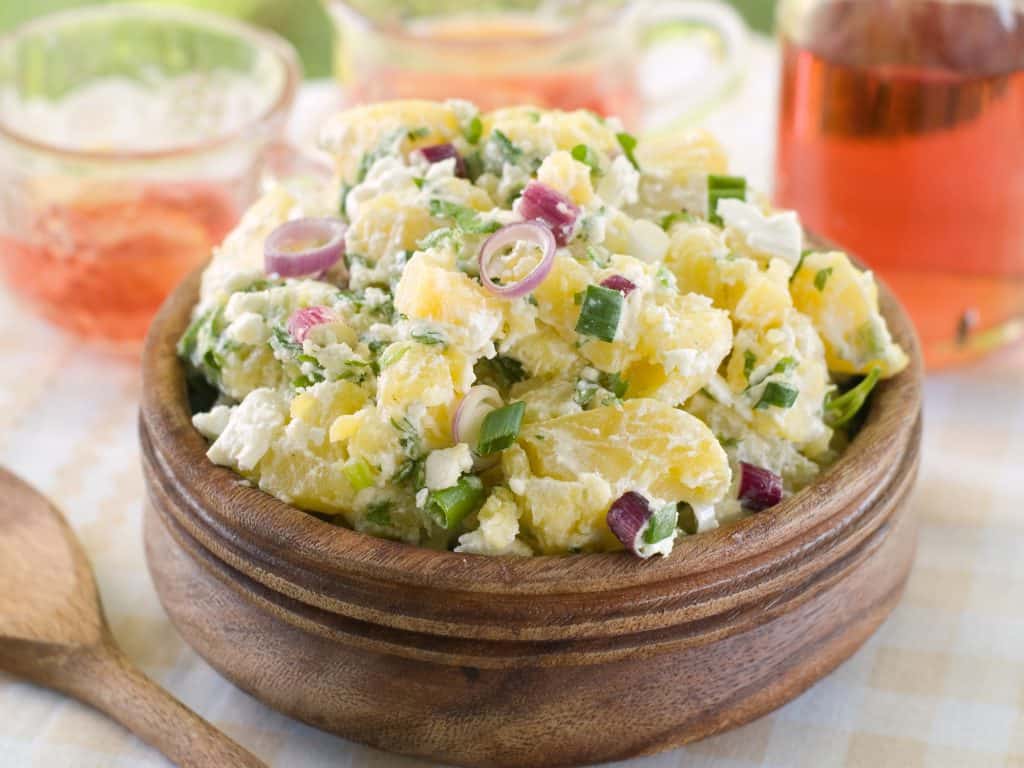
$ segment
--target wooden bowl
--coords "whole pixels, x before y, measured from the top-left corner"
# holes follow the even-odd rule
[[[191,276],[169,299],[151,327],[144,354],[140,438],[148,495],[145,536],[149,567],[165,609],[185,639],[229,680],[275,709],[327,731],[387,750],[467,766],[568,766],[616,760],[665,750],[750,721],[793,698],[853,653],[893,608],[905,582],[914,552],[915,527],[905,503],[917,472],[921,424],[920,353],[908,318],[883,286],[882,307],[895,336],[912,358],[908,370],[877,388],[864,424],[841,459],[810,487],[767,512],[678,543],[671,557],[641,561],[621,553],[525,558],[491,557],[431,551],[337,528],[241,482],[236,474],[207,461],[207,443],[191,425],[184,373],[174,351],[197,296],[198,275]]]

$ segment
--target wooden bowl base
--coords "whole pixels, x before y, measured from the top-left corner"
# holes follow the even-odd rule
[[[332,615],[269,591],[207,554],[185,531],[148,505],[144,524],[148,563],[165,610],[193,648],[230,681],[275,709],[324,730],[377,748],[458,765],[502,768],[571,766],[624,759],[663,751],[748,722],[794,698],[852,654],[889,614],[901,594],[913,557],[916,525],[906,510],[890,519],[874,537],[814,589],[803,590],[771,618],[741,633],[615,664],[563,665],[492,669],[407,659],[340,641]],[[594,700],[602,701],[601,712],[594,712]]]

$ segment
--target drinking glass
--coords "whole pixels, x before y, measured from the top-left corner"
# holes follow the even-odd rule
[[[203,262],[256,194],[264,162],[283,130],[300,75],[293,50],[280,39],[217,16],[179,9],[118,4],[45,16],[0,39],[0,270],[10,290],[53,322],[86,337],[129,348],[137,346],[161,301],[182,277]]]
[[[484,0],[472,4],[441,0],[325,0],[336,29],[335,70],[351,101],[357,103],[399,98],[466,98],[484,109],[524,103],[562,109],[587,108],[603,115],[617,115],[630,127],[664,123],[672,119],[690,116],[717,103],[739,80],[746,59],[745,24],[729,6],[706,0],[664,0],[658,3],[599,0]]]
[[[1024,335],[1024,75],[1024,2],[1009,0],[782,0],[778,12],[783,59],[775,195],[780,206],[798,209],[805,225],[864,258],[898,294],[914,318],[931,368],[964,361]]]

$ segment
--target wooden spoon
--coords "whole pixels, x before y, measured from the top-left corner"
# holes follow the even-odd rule
[[[0,468],[0,669],[77,698],[112,717],[182,767],[266,768],[265,764],[202,719],[138,671],[116,645],[105,620],[91,568],[77,540],[59,511],[41,494],[14,475]]]

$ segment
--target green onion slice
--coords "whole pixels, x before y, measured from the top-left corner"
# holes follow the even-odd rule
[[[473,475],[466,475],[459,479],[456,485],[443,489],[431,492],[427,497],[426,510],[440,527],[446,530],[455,529],[469,513],[475,510],[483,499],[484,493],[483,485],[480,479]]]
[[[621,316],[624,299],[620,291],[596,285],[589,285],[584,295],[580,312],[575,329],[580,334],[594,337],[607,342],[614,340]]]
[[[833,427],[840,427],[850,422],[862,408],[866,402],[868,397],[880,378],[881,372],[880,367],[874,367],[858,384],[839,396],[833,397],[829,394],[826,398],[824,406],[824,415],[826,423]]]
[[[525,403],[519,401],[491,411],[485,417],[481,426],[476,452],[482,456],[498,452],[512,445],[519,433],[525,409]]]

